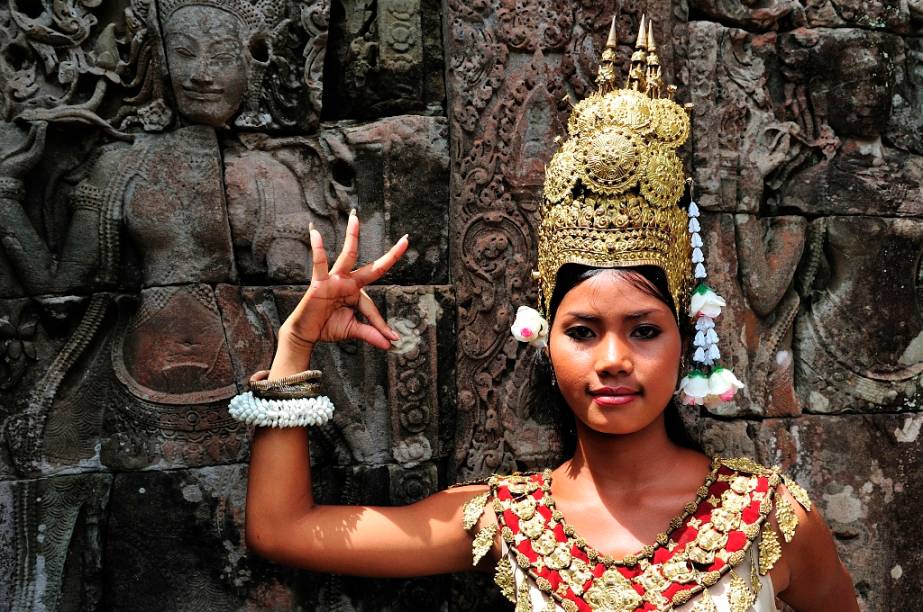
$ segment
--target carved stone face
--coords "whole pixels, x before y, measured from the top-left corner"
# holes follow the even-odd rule
[[[225,125],[238,110],[248,87],[250,53],[247,48],[245,30],[239,19],[228,12],[210,6],[191,6],[179,9],[169,17],[164,30],[164,42],[168,67],[179,114],[188,121],[219,127]]]
[[[835,79],[829,90],[829,122],[839,136],[873,137],[882,131],[891,113],[891,102],[894,84],[887,61],[878,49],[863,47],[849,47],[840,54],[833,74]]]

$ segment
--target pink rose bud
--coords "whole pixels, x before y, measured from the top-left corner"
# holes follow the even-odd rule
[[[520,331],[521,336],[522,336],[526,338],[530,338],[534,335],[533,334],[532,330],[528,328],[522,328]]]

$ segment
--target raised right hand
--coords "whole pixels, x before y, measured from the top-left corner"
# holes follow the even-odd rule
[[[409,244],[407,236],[403,236],[389,251],[371,263],[353,270],[358,255],[359,222],[355,211],[349,215],[345,240],[341,252],[332,268],[328,268],[328,262],[321,235],[316,229],[309,230],[313,261],[312,278],[307,291],[280,329],[280,343],[288,341],[308,351],[318,342],[332,342],[349,339],[359,339],[381,349],[388,349],[399,336],[387,324],[374,303],[362,288],[380,278],[402,257]],[[369,322],[364,324],[356,318],[358,310]]]

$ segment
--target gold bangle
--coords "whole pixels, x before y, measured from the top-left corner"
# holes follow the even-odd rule
[[[271,388],[262,390],[258,389],[251,389],[254,396],[264,399],[293,399],[317,397],[320,395],[320,385],[317,383],[302,383],[302,384]]]
[[[268,380],[269,373],[268,369],[256,372],[248,381],[248,389],[258,396],[262,395],[271,390],[286,389],[312,384],[319,388],[317,381],[321,378],[321,370],[308,370],[278,379]],[[313,388],[308,391],[313,391]]]

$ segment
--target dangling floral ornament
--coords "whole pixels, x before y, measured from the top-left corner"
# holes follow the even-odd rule
[[[721,367],[717,362],[721,358],[718,343],[719,338],[715,329],[715,321],[726,304],[725,300],[704,282],[700,282],[691,295],[688,311],[690,318],[694,320],[696,332],[693,343],[694,349],[692,360],[698,365],[681,380],[677,392],[682,403],[689,405],[703,405],[712,408],[732,400],[737,391],[744,386],[729,369]],[[699,210],[695,202],[691,200],[688,211],[689,221],[688,227],[692,249],[692,261],[695,265],[694,275],[696,279],[706,279],[707,275],[704,265],[703,242],[700,235]]]
[[[546,319],[536,310],[527,306],[520,306],[517,311],[515,320],[511,328],[512,335],[519,341],[528,343],[528,344],[537,348],[544,348],[547,344],[547,338],[549,330],[549,325]]]

